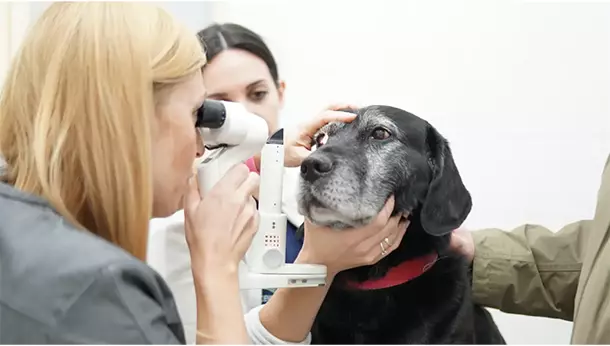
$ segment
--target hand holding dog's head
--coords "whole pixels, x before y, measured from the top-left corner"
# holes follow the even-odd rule
[[[471,197],[463,184],[446,140],[427,122],[403,110],[384,106],[372,106],[353,111],[359,115],[352,123],[331,123],[322,128],[314,138],[315,150],[301,165],[299,211],[313,222],[337,228],[357,227],[367,223],[380,211],[390,195],[396,195],[395,213],[419,212],[419,217],[424,230],[429,234],[436,236],[447,234],[462,223],[471,210]]]
[[[313,119],[303,124],[287,136],[285,142],[285,156],[284,165],[287,167],[296,167],[300,165],[306,157],[310,155],[312,144],[313,146],[313,138],[320,129],[327,124],[333,122],[342,122],[347,123],[353,120],[356,116],[353,112],[357,107],[347,104],[342,104],[338,105],[332,105]],[[351,110],[341,112],[340,109]]]

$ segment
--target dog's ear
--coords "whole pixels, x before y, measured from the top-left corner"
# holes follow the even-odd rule
[[[432,169],[432,178],[429,185],[427,194],[421,210],[420,218],[422,226],[427,233],[434,236],[441,236],[449,233],[460,226],[471,211],[472,205],[471,195],[464,185],[453,158],[448,142],[428,123],[426,138],[430,165]]]

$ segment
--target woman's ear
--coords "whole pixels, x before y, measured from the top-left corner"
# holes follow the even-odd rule
[[[285,81],[281,80],[279,80],[277,84],[278,95],[280,106],[281,107],[285,106],[284,105],[284,94],[286,86]]]

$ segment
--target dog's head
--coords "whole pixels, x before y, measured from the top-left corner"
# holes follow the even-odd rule
[[[387,106],[370,106],[354,111],[359,116],[350,123],[331,123],[322,128],[314,138],[315,151],[302,163],[299,196],[299,212],[314,223],[339,229],[357,227],[367,224],[378,214],[390,196],[395,195],[394,216],[398,213],[411,213],[411,225],[403,240],[404,244],[409,237],[415,244],[401,245],[389,258],[394,257],[396,264],[408,257],[429,249],[416,249],[415,247],[426,247],[425,242],[433,243],[435,238],[446,236],[463,222],[469,213],[472,205],[470,194],[463,184],[447,141],[426,121],[403,110]]]

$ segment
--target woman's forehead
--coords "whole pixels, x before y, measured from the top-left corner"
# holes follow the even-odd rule
[[[268,68],[264,61],[255,55],[245,51],[236,49],[230,49],[222,52],[213,58],[206,66],[203,74],[204,82],[210,94],[245,88],[261,80],[269,82],[273,80]]]

